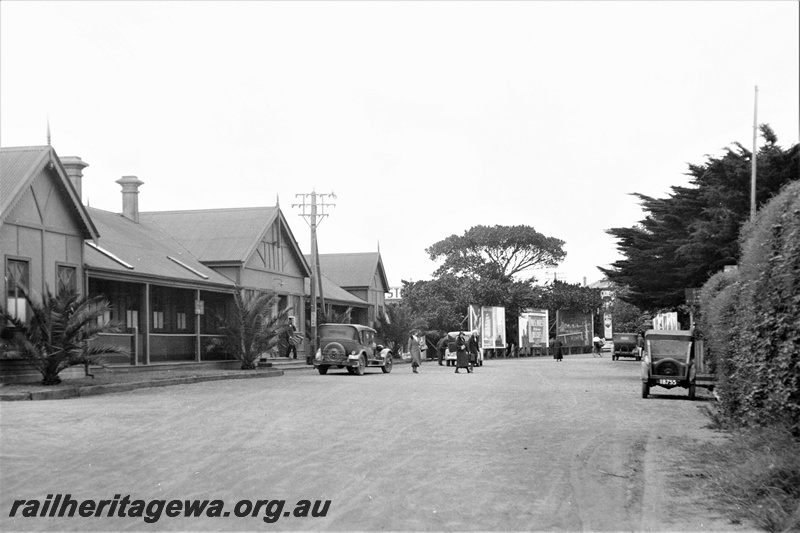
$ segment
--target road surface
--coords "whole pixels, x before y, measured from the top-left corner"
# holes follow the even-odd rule
[[[709,397],[690,403],[684,389],[653,389],[650,398],[642,400],[638,362],[573,354],[560,363],[546,357],[487,361],[471,375],[427,361],[415,375],[409,365],[396,365],[391,375],[372,368],[362,377],[332,369],[326,377],[309,370],[290,373],[281,378],[209,382],[58,401],[6,402],[0,405],[0,528],[4,530],[203,530],[582,531],[728,531],[738,529],[719,512],[709,511],[683,455],[702,442],[724,438],[705,428],[708,421],[700,410]],[[139,517],[118,514],[124,497],[151,505],[151,500],[220,500],[229,516],[170,517],[153,506],[150,523]],[[73,500],[116,500],[117,509],[109,515],[110,502],[96,517],[24,517],[37,509],[29,501],[40,500],[39,514],[48,496],[69,493]],[[234,508],[242,500],[264,500],[254,516],[237,517]],[[317,516],[293,516],[299,501],[319,502]],[[9,517],[14,500],[23,500],[13,517]],[[240,515],[250,510],[246,501],[236,509]]]

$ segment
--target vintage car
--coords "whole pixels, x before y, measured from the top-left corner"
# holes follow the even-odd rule
[[[696,370],[694,366],[694,339],[691,331],[668,330],[648,330],[645,334],[645,345],[641,371],[642,383],[642,398],[647,398],[651,387],[658,386],[670,389],[676,387],[687,388],[689,399],[694,401],[696,392]]]
[[[455,342],[460,332],[458,331],[454,331],[447,334],[447,340],[444,354],[444,358],[447,366],[455,366],[457,357],[456,350],[456,346]],[[483,349],[479,347],[478,350],[478,356],[476,366],[483,366]],[[468,341],[471,334],[470,332],[463,332],[465,337]]]
[[[614,333],[612,338],[613,342],[612,360],[619,360],[620,357],[633,357],[638,361],[642,360],[637,345],[637,333]]]
[[[393,354],[391,350],[377,343],[375,330],[366,326],[354,324],[322,324],[319,328],[319,348],[316,353],[313,363],[318,372],[323,375],[332,367],[341,369],[346,368],[348,373],[362,376],[367,366],[380,367],[385,374],[391,372],[393,363]]]

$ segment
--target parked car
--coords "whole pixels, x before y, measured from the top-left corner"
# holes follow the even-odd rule
[[[612,337],[613,343],[612,360],[619,360],[620,357],[634,357],[637,361],[641,361],[641,356],[637,347],[637,333],[614,333]]]
[[[444,358],[447,366],[455,366],[457,357],[456,352],[456,339],[461,332],[457,331],[447,333],[447,340]],[[483,353],[483,349],[479,347],[478,350],[478,356],[476,366],[482,366],[484,357]],[[465,338],[468,341],[471,334],[470,332],[463,332]]]
[[[644,358],[642,362],[642,398],[647,398],[650,392],[651,387],[658,386],[670,389],[676,387],[682,387],[688,389],[689,400],[694,400],[696,392],[694,357],[694,339],[691,331],[666,330],[648,330],[645,334],[645,345]]]
[[[391,372],[393,364],[393,351],[377,343],[375,330],[366,326],[354,324],[321,324],[319,328],[319,347],[314,359],[314,366],[322,376],[332,367],[342,369],[346,368],[348,373],[362,376],[367,367],[380,367],[384,374]]]

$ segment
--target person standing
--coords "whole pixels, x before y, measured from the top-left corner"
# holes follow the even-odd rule
[[[643,334],[639,333],[637,339],[637,360],[641,360],[643,356],[644,346],[644,344],[645,346]]]
[[[293,353],[293,359],[297,359],[297,351],[295,343],[295,335],[297,330],[294,324],[294,317],[290,316],[289,319],[289,326],[286,333],[287,351],[285,356],[290,359]]]
[[[475,329],[470,336],[467,344],[469,355],[470,365],[473,369],[478,363],[479,348],[478,333]]]
[[[459,373],[459,368],[465,368],[469,374],[472,372],[469,363],[469,357],[467,344],[467,340],[463,332],[459,332],[456,342],[456,355],[457,357],[455,373]]]
[[[554,358],[557,362],[561,362],[563,359],[563,354],[562,343],[557,337],[553,340]]]
[[[420,339],[416,333],[412,333],[409,339],[408,344],[408,350],[411,355],[412,373],[418,373],[418,368],[421,364],[421,358]]]

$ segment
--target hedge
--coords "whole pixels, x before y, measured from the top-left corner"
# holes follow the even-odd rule
[[[739,239],[742,253],[737,272],[715,274],[702,288],[700,306],[700,328],[705,334],[711,355],[716,363],[719,395],[723,414],[731,424],[747,426],[776,423],[787,426],[796,434],[800,434],[800,181],[788,185],[759,212],[754,220],[744,225]]]

